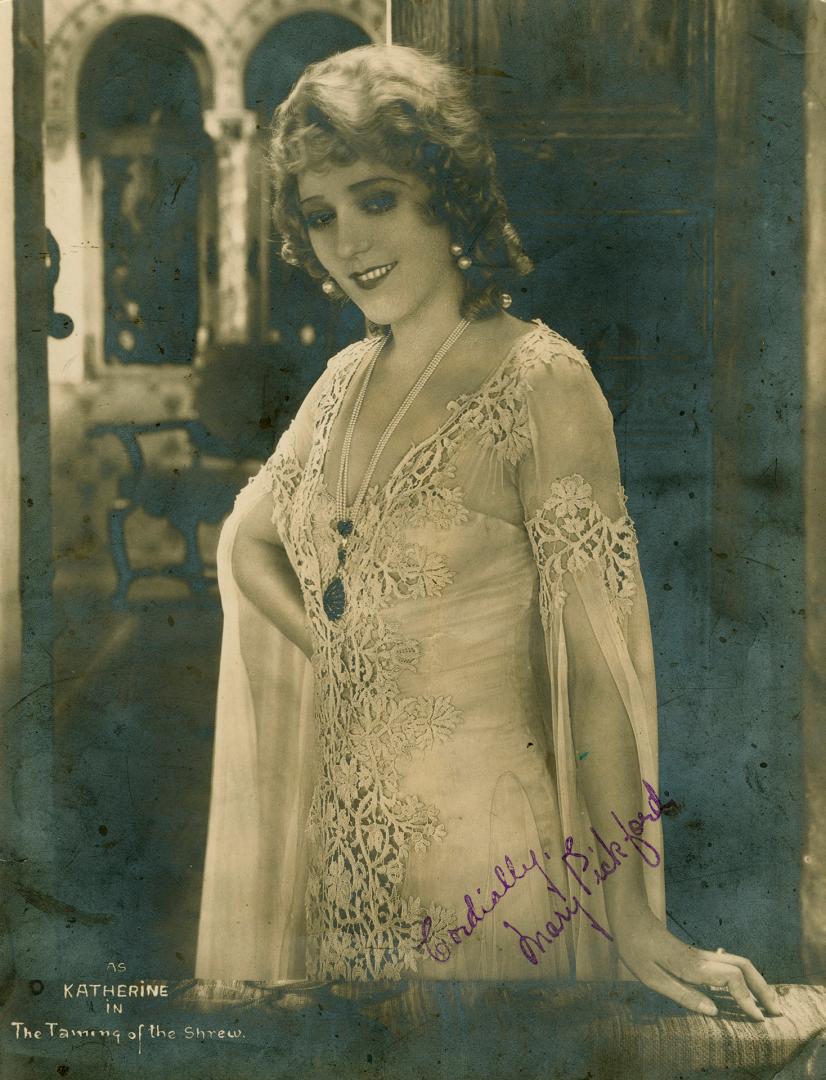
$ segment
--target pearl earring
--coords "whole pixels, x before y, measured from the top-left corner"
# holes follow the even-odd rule
[[[328,296],[332,296],[336,290],[336,285],[332,278],[328,278],[324,280],[321,286],[323,292]]]
[[[472,264],[471,258],[465,254],[463,254],[465,248],[460,244],[455,242],[450,245],[450,251],[453,256],[457,258],[457,265],[463,271],[468,269]]]
[[[503,292],[500,297],[500,303],[502,308],[506,309],[510,308],[513,302],[513,299],[511,295]]]

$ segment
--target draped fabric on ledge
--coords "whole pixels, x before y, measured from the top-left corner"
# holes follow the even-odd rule
[[[371,489],[343,566],[339,565],[334,500],[323,477],[326,446],[339,411],[348,417],[374,343],[361,340],[334,357],[267,463],[241,494],[220,535],[219,578],[225,617],[218,699],[211,805],[196,970],[197,978],[227,980],[522,979],[627,977],[611,942],[580,913],[560,918],[579,899],[602,928],[610,929],[600,887],[586,895],[562,862],[565,838],[593,845],[588,814],[576,777],[584,754],[591,769],[618,733],[634,740],[642,811],[649,812],[649,785],[657,790],[657,721],[651,635],[634,531],[620,482],[610,411],[586,360],[575,347],[537,320],[476,391],[446,403],[444,424],[413,447],[403,424],[386,446],[387,477]],[[283,543],[301,587],[314,647],[312,663],[243,597],[232,576],[232,552],[237,530],[264,500],[272,515],[273,541]],[[578,746],[586,687],[605,690],[605,745]],[[649,905],[664,920],[663,859],[643,870]],[[339,572],[348,602],[340,620],[327,618],[321,594]],[[645,822],[645,839],[662,855],[661,822]],[[523,948],[526,935],[534,940],[534,963]],[[640,857],[618,834],[630,860]]]

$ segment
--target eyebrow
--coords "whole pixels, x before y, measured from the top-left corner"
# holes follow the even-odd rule
[[[347,191],[355,193],[364,188],[378,183],[387,182],[408,186],[407,182],[402,179],[397,177],[381,176],[375,176],[354,183],[348,186]],[[323,199],[323,195],[313,195],[300,200],[300,205],[315,200]]]

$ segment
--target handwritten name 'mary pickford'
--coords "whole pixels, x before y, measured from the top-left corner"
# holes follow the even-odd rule
[[[547,890],[560,901],[552,918],[532,934],[523,932],[506,920],[501,924],[516,935],[522,953],[531,964],[539,964],[539,955],[563,933],[575,916],[582,915],[593,929],[612,942],[613,936],[591,914],[578,896],[569,897],[551,878],[535,850],[529,849],[529,859],[517,870],[509,854],[504,856],[503,865],[495,865],[493,872],[502,889],[492,889],[488,905],[465,893],[466,922],[445,931],[454,947],[472,936],[476,929],[520,882],[535,870],[544,879]],[[643,835],[647,823],[657,822],[671,803],[663,804],[652,785],[644,780],[648,796],[648,813],[642,811],[625,823],[612,811],[612,815],[618,826],[623,839],[605,839],[595,828],[590,828],[597,846],[586,845],[587,852],[576,850],[573,836],[566,837],[561,861],[566,874],[573,878],[586,898],[592,896],[592,887],[599,887],[622,866],[629,854],[622,842],[633,848],[647,866],[655,868],[661,864],[661,853]],[[439,963],[448,962],[452,951],[446,939],[433,939],[432,919],[428,915],[421,923],[422,940],[417,947]],[[541,852],[545,860],[551,860],[549,852]],[[481,898],[481,888],[476,888],[477,895]]]

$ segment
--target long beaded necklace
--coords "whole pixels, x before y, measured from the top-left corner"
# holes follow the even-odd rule
[[[462,319],[437,351],[406,396],[396,413],[385,429],[376,446],[354,501],[348,514],[346,502],[349,474],[350,449],[355,427],[372,373],[389,336],[382,338],[370,361],[364,381],[357,398],[343,441],[339,468],[336,498],[336,517],[331,524],[339,536],[338,555],[339,570],[326,587],[323,594],[323,608],[329,620],[336,621],[343,615],[346,605],[344,585],[340,575],[347,558],[347,544],[354,532],[354,521],[360,510],[378,461],[390,438],[420,392],[443,358],[469,326],[469,320]]]

